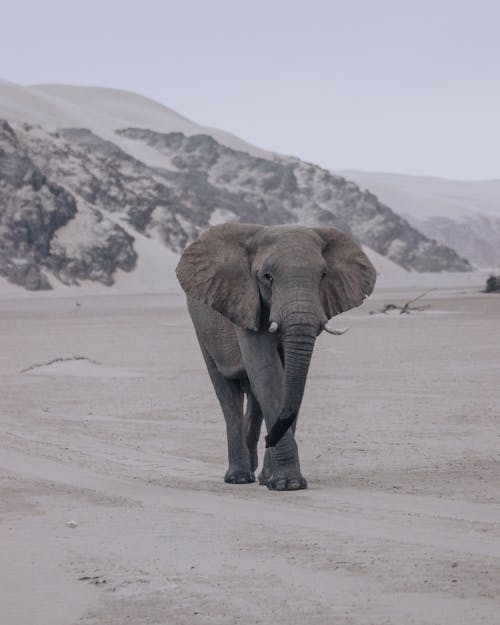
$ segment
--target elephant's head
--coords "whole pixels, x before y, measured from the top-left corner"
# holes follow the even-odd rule
[[[335,228],[314,228],[295,226],[263,226],[248,224],[229,223],[212,227],[186,249],[177,268],[178,279],[185,292],[192,298],[205,304],[225,316],[236,325],[247,330],[276,332],[284,354],[285,382],[280,415],[266,438],[268,446],[275,446],[298,414],[315,339],[330,318],[349,309],[360,305],[373,289],[376,276],[375,270],[361,248],[346,234]]]

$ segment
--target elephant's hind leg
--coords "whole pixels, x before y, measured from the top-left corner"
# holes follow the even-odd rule
[[[249,387],[249,385],[246,385],[247,401],[244,418],[245,422],[246,437],[247,445],[249,450],[251,466],[252,471],[255,471],[258,465],[258,458],[257,447],[260,435],[261,427],[263,419],[263,415],[260,407],[253,393]]]
[[[228,458],[229,466],[224,478],[225,482],[237,484],[250,483],[255,481],[249,450],[247,444],[243,416],[243,403],[244,395],[240,380],[225,378],[218,370],[212,358],[205,348],[201,346],[209,374],[223,412],[226,424],[228,447]]]
[[[245,391],[247,395],[247,403],[245,413],[245,426],[247,434],[247,443],[250,453],[251,465],[253,472],[258,468],[258,457],[257,448],[260,435],[263,418],[262,410],[253,392],[248,383],[245,387]],[[262,469],[258,477],[260,485],[266,485],[273,471],[273,467],[271,453],[271,449],[266,449]]]

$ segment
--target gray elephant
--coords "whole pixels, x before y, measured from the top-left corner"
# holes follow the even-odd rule
[[[250,224],[229,223],[211,227],[185,250],[177,267],[177,277],[187,296],[188,307],[211,380],[226,420],[229,466],[224,481],[237,484],[255,482],[254,473],[258,465],[257,446],[263,418],[268,430],[265,456],[259,482],[274,490],[295,490],[308,487],[301,472],[294,432],[315,340],[322,330],[330,331],[328,319],[360,304],[373,290],[376,273],[366,255],[348,235],[334,228],[314,228],[295,226],[263,226]]]

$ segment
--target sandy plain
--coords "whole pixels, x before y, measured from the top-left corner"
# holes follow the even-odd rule
[[[409,315],[369,315],[387,303],[403,303],[422,289],[378,289],[364,306],[337,319],[337,325],[351,325],[351,332],[341,337],[321,336],[317,343],[297,431],[303,471],[309,482],[309,490],[278,494],[258,485],[225,485],[222,480],[226,465],[225,428],[180,294],[151,294],[17,298],[0,300],[0,487],[0,622],[4,625],[303,624],[318,625],[471,625],[500,623],[500,296],[479,293],[480,284],[439,288],[426,295],[429,310]]]

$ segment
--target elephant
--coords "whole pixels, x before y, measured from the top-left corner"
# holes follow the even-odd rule
[[[225,482],[239,484],[254,482],[258,464],[257,447],[263,419],[268,430],[263,467],[257,479],[271,490],[287,491],[307,488],[307,481],[302,475],[294,433],[316,337],[324,330],[336,333],[327,323],[330,318],[361,304],[374,288],[377,273],[366,255],[350,236],[333,227],[309,227],[293,225],[260,225],[231,222],[211,227],[185,249],[176,268],[177,277],[187,296],[187,304],[205,363],[226,422],[229,466],[225,475]]]

